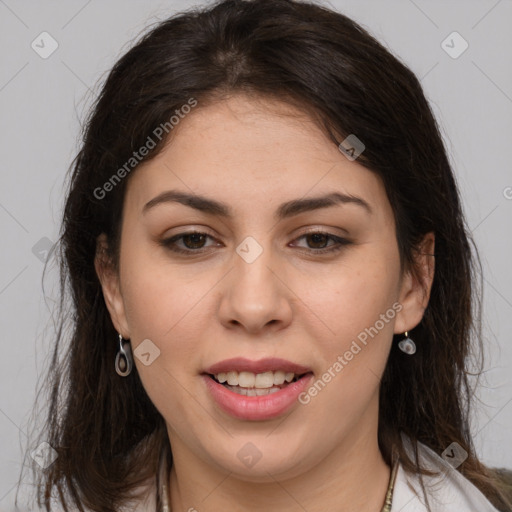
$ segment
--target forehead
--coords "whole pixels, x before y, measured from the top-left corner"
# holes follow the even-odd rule
[[[235,204],[239,209],[254,203],[271,204],[306,196],[316,196],[322,193],[336,191],[365,197],[368,202],[376,204],[386,199],[382,182],[378,176],[355,161],[348,160],[310,117],[287,104],[269,100],[237,96],[205,106],[198,105],[195,110],[181,119],[164,149],[153,159],[140,165],[131,177],[127,191],[127,202],[140,211],[146,202],[167,189],[176,189],[219,198],[222,202]]]

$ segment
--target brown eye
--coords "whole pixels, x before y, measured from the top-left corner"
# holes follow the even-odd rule
[[[187,254],[202,253],[209,248],[204,244],[206,244],[207,239],[214,239],[206,233],[200,232],[189,232],[187,233],[183,233],[167,239],[160,241],[160,245],[165,247],[174,252],[179,253]],[[179,246],[179,241],[183,245]]]
[[[205,241],[206,235],[202,233],[192,233],[183,236],[182,238],[185,246],[190,249],[195,249],[202,248]]]
[[[202,232],[189,232],[180,234],[160,242],[161,245],[176,253],[187,254],[191,255],[204,253],[208,248],[206,244],[208,238],[214,240],[212,236]],[[307,247],[301,247],[310,254],[316,254],[333,253],[342,249],[343,247],[352,243],[348,240],[326,232],[319,231],[315,232],[305,233],[296,240],[305,239],[307,242]]]
[[[296,239],[296,240],[305,239],[308,247],[301,247],[310,254],[319,254],[333,253],[339,251],[352,243],[350,240],[336,236],[330,233],[321,231],[312,232],[306,233]],[[332,241],[331,245],[328,243]]]
[[[313,233],[304,236],[309,237],[312,243],[308,243],[308,245],[312,248],[317,248],[315,249],[324,248],[328,242],[330,237],[326,234],[322,233]]]

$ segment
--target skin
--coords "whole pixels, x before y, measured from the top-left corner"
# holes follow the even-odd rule
[[[172,132],[173,139],[156,158],[139,166],[128,181],[123,212],[119,271],[97,256],[96,267],[114,326],[135,348],[147,338],[160,349],[160,356],[148,366],[133,358],[147,394],[165,419],[174,459],[170,482],[172,511],[232,511],[381,511],[391,471],[377,445],[379,380],[384,370],[394,334],[413,329],[420,321],[428,302],[433,275],[433,234],[426,235],[418,263],[421,279],[401,270],[393,213],[380,178],[357,162],[348,160],[308,117],[283,103],[240,95],[191,111]],[[296,404],[288,415],[265,421],[244,421],[225,414],[210,397],[200,375],[212,363],[239,356],[255,360],[265,357],[280,357],[310,367],[318,379],[347,349],[360,332],[371,326],[398,301],[403,309],[306,405]],[[353,202],[305,212],[277,222],[272,216],[282,202],[336,191],[358,196],[370,205],[372,213]],[[210,215],[178,203],[162,203],[143,213],[144,204],[169,189],[203,195],[227,204],[234,212],[232,220]],[[205,253],[176,254],[158,242],[197,229],[213,238],[177,240],[176,244],[184,250],[205,247]],[[235,250],[248,235],[254,238],[264,251],[253,263],[247,263]],[[310,228],[351,240],[338,251],[322,255],[313,251],[337,245],[334,239],[304,236]],[[242,464],[236,454],[249,441],[259,449],[262,458],[250,468]],[[99,249],[108,242],[103,235],[98,240]]]

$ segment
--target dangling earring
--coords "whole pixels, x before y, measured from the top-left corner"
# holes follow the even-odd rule
[[[124,348],[123,344],[123,339],[121,334],[119,334],[119,345],[115,360],[115,369],[118,374],[123,377],[127,376],[131,373],[133,366],[133,360],[129,340]]]
[[[405,353],[409,355],[413,355],[416,351],[416,346],[414,342],[408,335],[408,331],[404,332],[405,338],[398,343],[398,347]]]

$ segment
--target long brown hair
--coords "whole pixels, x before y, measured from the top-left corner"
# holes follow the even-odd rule
[[[511,506],[500,493],[493,473],[479,462],[472,441],[468,418],[473,396],[469,374],[482,367],[478,262],[464,218],[455,179],[435,120],[416,75],[350,18],[315,4],[290,0],[226,0],[201,9],[192,9],[160,22],[139,40],[113,67],[84,126],[82,145],[72,165],[58,248],[61,277],[60,328],[57,332],[45,386],[49,394],[49,408],[43,435],[59,456],[45,472],[39,472],[38,502],[50,510],[50,497],[55,491],[62,506],[113,512],[126,502],[135,488],[154,476],[160,449],[167,436],[163,419],[145,392],[136,371],[122,379],[113,371],[118,338],[106,307],[94,264],[97,236],[105,232],[109,241],[109,257],[116,266],[119,260],[119,239],[125,186],[136,166],[100,197],[110,179],[152,135],[155,146],[142,161],[156,157],[172,130],[159,140],[153,133],[193,97],[200,107],[238,92],[286,101],[312,116],[336,146],[350,134],[356,134],[366,147],[358,162],[382,177],[395,217],[400,256],[404,265],[414,269],[414,252],[425,233],[435,232],[435,273],[430,300],[421,323],[410,333],[418,348],[413,359],[393,346],[380,388],[379,446],[388,465],[394,445],[406,470],[422,473],[417,457],[407,457],[400,432],[440,453],[454,441],[469,453],[459,470],[499,507]]]

